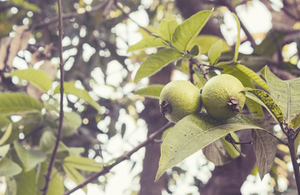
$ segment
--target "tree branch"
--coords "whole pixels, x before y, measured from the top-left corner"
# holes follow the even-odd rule
[[[150,135],[149,136],[145,141],[141,143],[130,151],[125,153],[118,158],[115,162],[108,166],[103,167],[102,171],[99,172],[91,176],[81,183],[69,191],[66,192],[62,195],[68,195],[83,187],[94,180],[98,178],[98,177],[106,174],[114,167],[125,160],[131,158],[129,157],[143,147],[151,143],[157,136],[163,132],[168,128],[171,127],[172,123],[171,124],[170,122],[166,124],[158,130]]]
[[[58,13],[59,23],[58,27],[59,33],[59,48],[60,68],[60,104],[59,123],[58,132],[56,138],[55,144],[52,153],[49,164],[47,173],[45,177],[45,182],[44,186],[42,190],[44,195],[48,194],[47,193],[51,177],[52,170],[55,162],[55,158],[57,153],[57,151],[61,137],[62,128],[64,115],[63,106],[64,84],[64,70],[63,51],[62,41],[63,37],[63,27],[62,8],[62,0],[57,0],[58,4]]]

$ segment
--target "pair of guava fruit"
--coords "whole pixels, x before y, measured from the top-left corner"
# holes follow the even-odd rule
[[[182,80],[176,80],[169,83],[162,89],[159,102],[161,111],[164,116],[171,122],[176,123],[184,117],[190,114],[197,113],[201,110],[201,105],[203,105],[209,115],[213,118],[220,120],[225,120],[230,118],[234,116],[242,110],[246,99],[245,95],[241,92],[244,88],[243,84],[235,77],[231,75],[226,74],[222,74],[214,77],[207,81],[202,90],[202,94],[200,94],[200,90],[198,88],[188,81]]]

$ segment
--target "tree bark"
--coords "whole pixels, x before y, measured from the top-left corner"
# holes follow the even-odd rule
[[[158,168],[158,164],[160,156],[160,144],[154,143],[146,146],[145,156],[143,162],[143,170],[141,174],[140,184],[141,188],[139,194],[140,195],[160,195],[162,190],[166,186],[162,177],[156,182],[154,182],[156,173]],[[141,117],[147,122],[148,126],[148,135],[154,132],[163,126],[167,121],[160,112],[158,100],[150,99],[146,99],[145,104],[145,110],[141,113]],[[172,66],[167,66],[158,73],[150,78],[150,84],[164,84],[169,83],[172,70]]]

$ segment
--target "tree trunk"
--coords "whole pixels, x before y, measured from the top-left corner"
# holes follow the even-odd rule
[[[165,177],[161,177],[157,182],[154,182],[155,176],[158,168],[158,164],[160,156],[160,144],[154,143],[146,146],[146,150],[145,155],[143,162],[143,170],[141,174],[140,184],[141,188],[139,194],[140,195],[160,195],[163,188],[164,188],[165,184],[163,178]],[[141,115],[142,118],[147,122],[148,126],[148,135],[154,132],[162,127],[167,121],[160,112],[158,100],[150,99],[146,99],[145,104],[145,108]],[[150,84],[164,84],[169,83],[172,70],[172,66],[167,66],[158,73],[150,78]]]

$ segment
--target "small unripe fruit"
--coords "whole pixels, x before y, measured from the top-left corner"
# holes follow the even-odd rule
[[[160,103],[160,109],[163,115],[170,121],[174,123],[178,122],[180,120],[184,117],[190,114],[194,113],[199,112],[201,103],[200,92],[200,90],[191,83],[189,81],[181,80],[174,80],[176,81],[172,81],[165,86],[162,90],[160,96],[159,105]]]
[[[245,89],[244,88],[243,84],[235,77],[231,75],[225,74],[221,74],[210,79],[204,86],[202,92],[202,99],[203,105],[210,116],[216,119],[223,120],[228,119],[234,116],[242,110],[244,106],[246,98],[244,94],[240,92]]]

